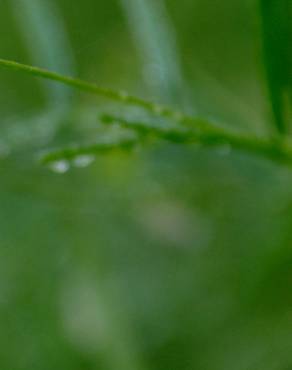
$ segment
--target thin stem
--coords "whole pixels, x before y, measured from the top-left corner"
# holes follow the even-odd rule
[[[208,121],[198,118],[189,116],[165,106],[151,102],[124,92],[100,87],[92,83],[66,76],[61,75],[55,72],[52,72],[42,68],[31,66],[8,60],[0,59],[0,66],[14,70],[24,72],[31,75],[55,81],[104,98],[130,105],[142,108],[154,115],[171,119],[186,125],[193,125],[199,129],[206,129],[214,127]]]
[[[66,147],[49,151],[43,154],[40,159],[41,163],[45,164],[49,164],[61,160],[72,160],[80,156],[89,155],[96,155],[110,152],[117,149],[126,150],[132,149],[137,142],[137,137],[123,137],[106,141],[106,140],[85,145],[73,145]]]
[[[71,146],[50,151],[42,156],[41,163],[48,164],[61,160],[72,160],[81,155],[98,155],[116,149],[128,149],[137,144],[144,143],[143,137],[149,136],[178,144],[199,144],[208,147],[226,147],[235,150],[239,150],[248,154],[251,154],[283,164],[292,165],[292,147],[291,143],[250,136],[245,136],[223,130],[209,130],[205,132],[200,132],[190,129],[177,126],[168,127],[162,126],[155,126],[146,122],[132,121],[123,118],[110,115],[103,115],[100,120],[106,124],[118,124],[126,128],[136,131],[138,135],[134,137],[123,137],[104,142],[99,142],[89,145]]]
[[[248,136],[229,131],[222,129],[214,129],[200,132],[187,128],[183,128],[179,126],[167,127],[155,126],[151,124],[143,122],[133,121],[107,114],[101,117],[101,121],[106,124],[111,124],[118,123],[124,127],[132,129],[145,135],[149,134],[168,141],[176,143],[198,143],[207,146],[219,147],[222,146],[229,146],[231,149],[240,150],[247,153],[251,153],[280,163],[292,165],[292,145],[290,142],[263,138],[250,135]]]

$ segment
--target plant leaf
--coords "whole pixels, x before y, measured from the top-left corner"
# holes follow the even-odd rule
[[[285,133],[288,129],[285,114],[285,96],[289,94],[291,100],[292,76],[292,4],[291,0],[260,0],[260,8],[262,23],[262,32],[264,59],[267,77],[269,92],[275,125],[279,133]]]
[[[33,62],[46,68],[71,75],[75,73],[75,63],[72,51],[63,20],[58,7],[54,0],[14,0],[10,2],[13,8],[18,27],[20,28],[21,34]],[[67,87],[46,82],[45,87],[45,92],[47,96],[49,105],[64,105],[66,109],[70,104],[72,92]]]
[[[166,5],[164,0],[121,0],[121,2],[128,20],[130,30],[132,34],[136,47],[141,55],[141,59],[144,65],[144,75],[145,83],[148,84],[153,92],[173,103],[185,103],[185,90],[186,85],[183,75],[183,71],[176,40],[177,38],[173,23],[168,13]]]

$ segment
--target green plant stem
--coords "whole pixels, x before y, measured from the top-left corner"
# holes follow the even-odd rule
[[[191,142],[195,142],[210,146],[217,146],[228,145],[232,148],[241,150],[259,155],[283,163],[292,165],[292,144],[287,140],[281,139],[269,139],[244,135],[228,131],[222,128],[218,128],[206,121],[196,118],[187,116],[171,109],[125,93],[99,87],[94,84],[62,75],[36,67],[30,66],[7,60],[0,59],[0,66],[6,67],[13,70],[20,71],[36,76],[59,82],[78,89],[84,91],[132,106],[140,107],[155,115],[172,119],[189,127],[189,131],[185,134],[185,141]],[[54,155],[54,160],[69,156],[73,157],[79,154],[101,151],[95,145],[95,149],[90,146],[85,149],[82,146],[61,150],[46,157],[45,161],[50,161]],[[172,135],[168,132],[164,137],[172,141],[178,141],[177,137],[180,137],[181,143],[181,136]],[[119,123],[126,125],[130,123],[123,119],[118,118]],[[110,147],[118,147],[119,143],[113,143]],[[148,125],[154,133],[153,126]]]
[[[214,126],[207,121],[200,118],[187,116],[168,107],[151,102],[129,94],[125,92],[108,89],[100,87],[92,83],[66,76],[37,67],[31,66],[8,60],[0,59],[0,66],[8,68],[17,71],[24,72],[31,75],[55,81],[92,94],[128,105],[139,107],[155,115],[171,119],[186,125],[194,125],[195,127],[205,129]]]
[[[156,126],[148,123],[135,121],[130,121],[126,119],[108,114],[101,116],[101,121],[106,124],[113,124],[118,123],[123,126],[134,130],[141,134],[154,136],[175,143],[181,143],[200,144],[204,146],[223,147],[228,147],[231,149],[240,150],[244,152],[253,154],[284,164],[292,165],[292,144],[288,141],[258,137],[250,135],[244,135],[222,129],[213,128],[202,132],[177,126],[169,127]]]
[[[283,164],[292,166],[292,146],[289,142],[268,139],[252,136],[245,136],[223,130],[210,130],[205,132],[201,132],[176,126],[170,127],[155,126],[155,125],[143,122],[133,121],[107,114],[101,117],[102,122],[106,124],[118,124],[125,128],[134,130],[139,134],[135,137],[125,138],[120,138],[106,142],[98,142],[93,144],[81,146],[74,146],[53,150],[45,154],[41,158],[41,163],[48,164],[61,160],[72,160],[81,155],[96,155],[106,153],[115,149],[129,149],[136,145],[144,142],[143,138],[152,137],[164,140],[178,144],[198,144],[207,147],[221,147],[233,150],[239,150],[248,154],[251,154]]]
[[[137,142],[137,138],[133,137],[122,137],[117,139],[109,141],[102,141],[89,144],[85,145],[73,145],[62,148],[49,151],[41,155],[40,159],[41,163],[46,165],[58,161],[62,160],[66,160],[70,161],[80,156],[104,154],[118,149],[123,150],[129,150],[133,148]]]

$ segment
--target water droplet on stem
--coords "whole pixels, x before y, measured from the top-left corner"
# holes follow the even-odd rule
[[[77,167],[81,167],[83,168],[89,166],[95,159],[96,158],[92,155],[79,155],[73,160],[73,164]]]
[[[62,174],[67,172],[68,171],[70,167],[70,163],[66,160],[57,160],[59,161],[52,162],[49,167],[50,167],[51,170],[57,173],[58,173]]]

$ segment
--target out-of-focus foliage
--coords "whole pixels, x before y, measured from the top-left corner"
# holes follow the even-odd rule
[[[278,1],[272,0],[262,0],[260,5],[263,39],[264,55],[269,88],[273,112],[277,129],[282,133],[289,130],[289,122],[285,122],[292,118],[287,116],[287,110],[292,100],[292,52],[291,48],[292,40],[292,6],[291,1],[287,0]]]
[[[230,151],[228,147],[212,151],[198,146],[178,146],[173,143],[154,145],[144,150],[118,152],[99,157],[90,167],[88,157],[81,158],[69,172],[60,162],[56,173],[36,162],[35,153],[45,148],[66,145],[73,142],[87,142],[104,136],[106,128],[97,121],[102,113],[125,114],[121,105],[106,104],[92,96],[64,90],[59,104],[51,98],[62,91],[25,76],[0,70],[1,89],[0,98],[1,121],[0,132],[0,368],[16,370],[86,369],[125,370],[185,369],[288,370],[292,365],[291,276],[291,170],[258,158]],[[175,105],[185,104],[187,111],[211,119],[231,128],[237,127],[256,133],[266,132],[270,116],[270,104],[265,87],[259,1],[205,0],[161,1],[160,11],[166,18],[160,22],[176,38],[167,45],[177,58],[176,66],[182,73],[177,86],[183,87],[184,99],[174,101]],[[125,9],[134,2],[111,0],[73,2],[68,0],[11,1],[3,0],[0,4],[1,57],[30,63],[57,55],[55,70],[70,74],[74,65],[78,76],[117,89],[122,88],[149,99],[169,103],[175,94],[161,95],[154,78],[157,59],[163,66],[163,53],[151,56],[150,49],[158,47],[148,40],[147,49],[143,49],[142,38],[133,38],[137,24]],[[44,51],[31,45],[34,39],[39,43],[48,45]],[[113,126],[110,132],[115,137],[119,137],[121,128]],[[37,24],[44,35],[30,34]],[[59,48],[63,41],[69,53],[64,56]],[[58,42],[52,37],[57,28],[62,34]],[[134,117],[137,111],[126,112]],[[28,14],[23,18],[24,5]]]

